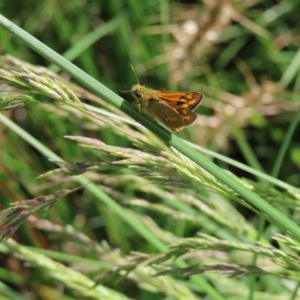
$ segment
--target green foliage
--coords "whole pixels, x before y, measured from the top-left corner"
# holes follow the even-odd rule
[[[297,138],[299,78],[298,19],[299,3],[291,0],[276,2],[267,1],[249,2],[209,1],[188,5],[178,1],[94,1],[74,2],[32,1],[30,5],[18,0],[12,5],[8,0],[0,5],[3,14],[58,53],[63,53],[79,67],[104,84],[100,94],[92,80],[86,85],[80,72],[75,78],[91,91],[86,90],[63,73],[56,75],[59,69],[52,65],[48,69],[37,66],[50,64],[4,30],[0,31],[3,52],[11,54],[0,56],[0,74],[1,144],[0,193],[2,208],[0,214],[2,263],[0,294],[9,299],[112,299],[199,299],[207,297],[214,299],[298,299],[299,247],[296,233],[299,222],[299,148]],[[216,172],[214,176],[183,154],[189,147],[178,138],[173,138],[155,123],[142,116],[127,103],[120,105],[119,99],[112,91],[127,90],[136,82],[129,65],[134,65],[141,83],[153,88],[201,91],[207,97],[197,111],[199,117],[194,125],[177,134],[203,147],[209,157],[216,157],[214,162],[225,170],[227,175]],[[261,210],[244,196],[249,190],[269,203]],[[293,234],[281,230],[288,227],[279,214],[274,215],[271,210],[276,209],[294,226]],[[170,137],[172,147],[166,146],[158,137]],[[128,119],[127,114],[135,118],[153,132]],[[239,185],[237,190],[225,184],[221,178]],[[238,161],[246,162],[248,166],[241,166]],[[223,152],[230,159],[215,152]],[[200,159],[204,167],[210,165]]]

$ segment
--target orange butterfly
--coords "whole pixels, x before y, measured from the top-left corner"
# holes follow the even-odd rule
[[[198,92],[172,92],[161,90],[156,90],[140,85],[138,80],[138,84],[133,85],[130,92],[135,99],[135,103],[141,111],[146,112],[152,119],[157,119],[173,131],[179,131],[185,127],[191,125],[196,120],[197,116],[193,111],[198,107],[204,97],[204,95]]]

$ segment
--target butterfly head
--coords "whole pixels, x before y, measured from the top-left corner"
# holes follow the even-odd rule
[[[131,91],[132,96],[137,100],[141,99],[143,97],[143,93],[144,87],[139,84],[136,84],[132,86]]]

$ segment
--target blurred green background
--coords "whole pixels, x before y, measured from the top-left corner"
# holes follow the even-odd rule
[[[274,169],[280,148],[291,124],[296,117],[299,99],[299,88],[300,2],[291,0],[279,1],[165,1],[133,1],[112,0],[108,1],[77,0],[71,1],[24,1],[16,0],[0,2],[0,12],[6,17],[60,54],[64,55],[80,68],[114,91],[130,89],[137,81],[130,67],[132,63],[141,83],[153,88],[180,91],[199,91],[206,95],[203,103],[196,111],[199,115],[195,124],[179,133],[181,137],[276,177],[295,186],[299,186],[300,148],[298,127],[293,133],[280,169]],[[65,187],[65,182],[37,181],[36,176],[55,168],[54,164],[39,153],[24,140],[0,124],[0,196],[2,208],[7,208],[13,202],[48,194]],[[121,147],[131,147],[131,142],[107,129],[98,131],[88,126],[73,116],[36,104],[4,113],[38,140],[66,160],[72,162],[96,159],[67,139],[63,135],[79,135],[97,138],[110,145]],[[112,213],[107,213],[105,205],[99,203],[88,193],[82,190],[59,202],[45,215],[38,216],[61,226],[70,224],[97,242],[107,240],[112,248],[120,248],[122,253],[133,251],[148,252],[155,251]],[[1,265],[0,276],[16,294],[11,298],[24,299],[55,299],[59,285],[51,280],[39,270],[27,268],[16,258],[9,254],[2,253],[0,259]],[[33,219],[20,227],[14,237],[20,244],[67,253],[73,253],[65,240],[35,228]],[[0,51],[2,55],[8,54],[31,64],[45,66],[58,73],[58,69],[14,38],[4,30],[0,29]],[[141,290],[130,281],[117,285],[117,290],[134,299],[173,299]],[[228,169],[240,177],[255,178],[251,175],[221,161],[215,161],[223,168]],[[156,221],[166,230],[177,231],[171,218],[157,217]],[[177,228],[181,236],[192,236],[198,230],[198,226],[188,225],[183,229]],[[127,195],[148,198],[145,194],[135,194],[130,186],[124,186]],[[68,291],[59,299],[83,299]],[[67,74],[61,73],[66,80],[71,80]],[[128,101],[132,101],[131,96],[124,95]],[[80,256],[80,250],[72,254]]]

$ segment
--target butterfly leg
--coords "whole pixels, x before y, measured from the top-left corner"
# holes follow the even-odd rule
[[[141,111],[141,104],[136,102],[133,102],[132,105],[133,106],[134,104],[135,108],[136,106],[139,112],[139,114],[137,118],[136,119],[137,123],[140,117]]]

